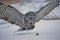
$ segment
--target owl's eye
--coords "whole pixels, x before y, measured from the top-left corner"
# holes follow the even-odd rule
[[[31,16],[30,19],[33,19]]]

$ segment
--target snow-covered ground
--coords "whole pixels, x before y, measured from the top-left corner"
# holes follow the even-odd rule
[[[44,20],[41,20],[35,24],[36,27],[32,30],[31,31],[24,31],[24,32],[21,31],[16,33],[15,31],[17,31],[19,29],[19,26],[16,25],[14,24],[11,24],[4,20],[0,19],[0,40],[60,40],[60,20],[56,20],[56,21],[55,20],[54,21],[44,21]],[[28,12],[30,10],[34,9],[34,8],[27,9],[30,7],[31,4],[29,3],[29,4],[26,4],[26,5],[24,4],[24,6],[21,8],[21,10],[23,10],[23,12],[21,11],[22,13],[25,13]],[[59,13],[60,13],[60,6],[56,7],[52,12],[49,12],[52,13],[53,12],[53,13],[59,14],[60,15]],[[17,6],[17,8],[20,8],[21,7],[14,4],[14,6]],[[40,6],[36,7],[36,9],[39,8]],[[36,33],[39,33],[39,35],[36,35]],[[24,9],[22,9],[23,7]],[[20,10],[20,9],[17,9]],[[36,11],[36,10],[33,10]],[[25,7],[27,7],[25,8]],[[28,8],[26,9],[26,8]],[[39,4],[38,4],[39,5]],[[45,4],[44,4],[45,5]]]

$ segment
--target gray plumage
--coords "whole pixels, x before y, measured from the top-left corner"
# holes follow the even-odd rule
[[[0,4],[1,6],[0,6],[0,18],[5,20],[13,24],[19,25],[18,26],[20,26],[20,29],[17,31],[26,30],[27,29],[27,30],[33,29],[34,28],[34,25],[31,24],[31,22],[34,22],[36,14],[35,13],[31,11],[31,12],[28,12],[27,14],[24,15],[16,9],[15,8],[9,5],[5,5],[3,3],[0,2]],[[27,22],[26,22],[26,19],[27,19]],[[30,20],[32,18],[32,20]],[[30,18],[30,17],[32,17]],[[31,14],[30,14],[31,13]],[[29,19],[28,18],[29,18]]]
[[[23,14],[13,7],[9,5],[4,5],[4,4],[0,2],[0,18],[5,20],[13,24],[15,24],[19,26],[21,28],[18,30],[17,31],[30,30],[34,29],[35,28],[34,24],[45,17],[48,13],[49,15],[49,12],[57,6],[58,2],[55,0],[56,1],[52,1],[50,2],[46,5],[36,12],[31,11],[26,13],[27,14]],[[46,20],[46,19],[45,18],[45,20]]]

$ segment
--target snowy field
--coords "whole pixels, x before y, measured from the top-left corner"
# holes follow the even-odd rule
[[[32,30],[31,31],[24,31],[24,32],[22,32],[20,31],[20,32],[14,32],[17,31],[19,29],[19,26],[16,25],[14,24],[11,24],[6,21],[4,21],[4,20],[0,19],[0,40],[60,40],[60,20],[54,20],[54,21],[44,21],[44,20],[41,20],[35,24],[36,27]],[[38,7],[35,6],[34,7],[32,7],[30,9],[28,7],[30,7],[31,4],[29,3],[29,4],[24,4],[22,5],[23,7],[21,7],[21,10],[19,9],[20,8],[20,6],[17,5],[17,4],[16,5],[15,4],[13,6],[16,7],[18,10],[21,11],[22,13],[25,13],[32,10],[34,11],[37,11],[41,7],[41,5],[39,5],[39,3],[36,3],[34,2],[36,6],[38,4],[39,6]],[[58,14],[60,15],[59,13],[60,13],[60,6],[57,7],[52,12],[50,12],[50,14],[53,13],[55,14],[58,15]],[[39,33],[39,35],[36,35],[36,33]],[[25,7],[27,7],[27,9],[25,9]],[[37,10],[34,10],[36,8]],[[22,12],[21,10],[23,10]],[[25,11],[25,10],[27,10]],[[43,1],[42,1],[43,2]],[[45,5],[45,4],[44,5]],[[23,5],[24,5],[24,6]],[[35,8],[34,7],[35,7]],[[24,8],[24,9],[23,9]],[[38,8],[38,9],[37,9]]]

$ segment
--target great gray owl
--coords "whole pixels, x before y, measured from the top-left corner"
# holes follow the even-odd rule
[[[9,5],[6,5],[0,2],[0,18],[5,20],[13,24],[15,24],[19,26],[21,28],[18,30],[17,31],[29,30],[34,29],[35,26],[34,25],[36,22],[42,19],[48,14],[49,14],[49,13],[53,8],[57,6],[58,3],[53,4],[55,3],[50,4],[52,3],[51,2],[47,4],[47,5],[43,7],[39,10],[36,12],[31,11],[26,13],[27,14],[23,14],[13,7]],[[44,20],[48,20],[50,19],[46,19]],[[48,6],[51,5],[54,5],[52,6]],[[54,1],[53,0],[53,2],[54,2]],[[49,7],[51,8],[48,8]],[[48,4],[49,4],[49,5],[48,5]]]

